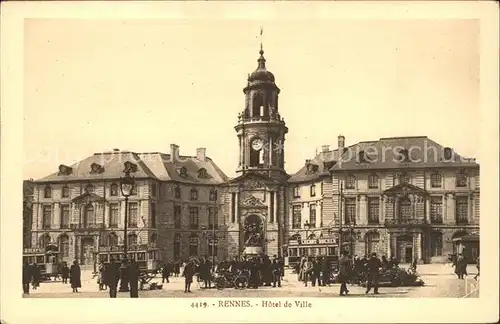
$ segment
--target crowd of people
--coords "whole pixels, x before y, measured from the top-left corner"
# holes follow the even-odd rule
[[[42,280],[42,272],[40,266],[36,263],[30,264],[26,262],[23,266],[22,276],[23,294],[29,294],[30,288],[30,283],[33,290],[35,290],[39,287]],[[68,278],[73,292],[78,292],[78,290],[81,286],[81,270],[79,266],[77,261],[75,260],[69,268],[65,262],[60,265],[60,275],[63,284],[68,284]]]

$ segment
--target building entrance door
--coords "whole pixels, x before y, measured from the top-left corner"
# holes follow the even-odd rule
[[[397,258],[400,263],[411,263],[413,258],[413,237],[408,235],[404,235],[397,238]]]
[[[405,263],[412,263],[413,250],[412,246],[407,246],[409,245],[405,246]]]
[[[83,239],[82,237],[81,254],[81,258],[80,262],[82,266],[83,265],[88,266],[93,265],[94,259],[93,250],[94,252],[94,239],[91,237],[84,237]]]

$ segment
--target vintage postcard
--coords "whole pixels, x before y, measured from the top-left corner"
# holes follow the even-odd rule
[[[1,320],[6,323],[98,323],[229,322],[496,322],[498,315],[498,9],[493,3],[414,2],[346,2],[37,2],[2,3],[2,201]]]

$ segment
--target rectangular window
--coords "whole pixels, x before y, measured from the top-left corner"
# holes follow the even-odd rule
[[[310,186],[310,195],[311,197],[315,197],[316,195],[316,187],[314,184]]]
[[[199,225],[199,218],[198,211],[198,207],[190,207],[189,210],[190,217],[189,222],[190,229],[198,229]]]
[[[137,183],[135,184],[134,184],[131,194],[133,196],[139,195],[138,194],[138,183]]]
[[[344,207],[344,218],[345,224],[355,224],[356,212],[356,198],[345,198]]]
[[[112,203],[114,204],[110,204],[109,226],[110,227],[114,228],[118,227],[119,211],[119,205],[116,203]]]
[[[61,205],[61,211],[60,228],[67,229],[65,228],[69,228],[70,218],[70,206],[68,205]]]
[[[311,227],[315,227],[316,225],[316,204],[310,204],[309,209],[310,207],[310,218],[309,222]]]
[[[292,228],[296,229],[301,228],[301,215],[302,207],[299,205],[295,205],[293,206],[292,221]]]
[[[136,203],[129,203],[128,223],[128,226],[131,227],[137,227],[138,217],[138,204]]]
[[[431,187],[434,188],[440,188],[442,185],[442,179],[440,174],[438,173],[433,173],[431,176]]]
[[[294,187],[293,192],[294,199],[295,198],[299,198],[300,196],[300,187],[298,186],[296,187]]]
[[[275,218],[274,211],[274,204],[275,198],[274,200],[275,194],[276,193],[272,192],[270,194],[270,222],[273,223],[274,223],[274,216]]]
[[[156,183],[152,183],[151,188],[151,196],[156,197],[157,193],[157,187]]]
[[[42,214],[43,220],[43,229],[50,229],[51,227],[52,219],[51,221],[52,215],[52,207],[48,205],[45,205],[41,208],[43,208],[43,216]]]
[[[157,203],[153,202],[151,204],[151,223],[150,227],[152,228],[156,228],[156,204]]]
[[[379,184],[379,179],[377,175],[369,175],[368,187],[371,189],[377,189]]]
[[[378,224],[379,222],[380,201],[378,197],[369,197],[368,200],[368,223],[371,224]]]
[[[459,224],[467,224],[468,222],[468,197],[456,197],[456,223]]]
[[[348,175],[345,184],[345,188],[348,189],[355,189],[356,179],[353,175]]]
[[[217,250],[218,250],[217,246],[218,246],[216,242],[214,245],[214,240],[210,240],[209,242],[208,249],[208,254],[210,257],[213,256],[217,256]]]
[[[442,235],[443,234],[435,232],[437,233],[432,233],[431,238],[431,255],[434,256],[442,256],[442,250],[443,244],[442,239]]]
[[[218,226],[218,208],[216,207],[210,207],[208,208],[209,216],[208,220],[209,224],[209,229],[217,228]]]
[[[236,219],[236,207],[235,203],[236,199],[236,193],[232,193],[231,200],[231,222],[234,223],[235,223]]]
[[[65,186],[62,189],[62,197],[64,198],[68,198],[70,195],[70,191],[69,187]]]
[[[174,227],[177,229],[181,228],[181,206],[174,206]]]
[[[435,223],[439,224],[443,222],[442,213],[443,208],[442,207],[442,197],[431,197],[430,206],[430,213],[431,223]]]

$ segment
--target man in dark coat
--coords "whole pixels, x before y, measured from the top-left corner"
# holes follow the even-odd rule
[[[281,265],[277,258],[275,258],[273,259],[272,268],[272,272],[273,276],[272,280],[273,284],[273,288],[274,286],[275,288],[277,283],[278,287],[281,287],[281,279],[282,275],[281,274]]]
[[[140,272],[139,266],[135,261],[135,259],[132,259],[128,267],[128,276],[130,287],[130,298],[138,298],[138,288],[139,284]]]
[[[185,278],[185,288],[184,292],[186,293],[191,292],[190,289],[191,284],[193,280],[193,277],[195,273],[195,266],[192,261],[190,261],[185,265],[182,276]]]
[[[69,268],[66,262],[65,261],[62,267],[61,274],[62,279],[62,283],[67,284],[69,276]]]
[[[365,294],[368,294],[372,287],[374,288],[374,294],[379,294],[378,289],[379,274],[379,270],[383,265],[376,255],[376,253],[372,253],[371,257],[370,258],[367,263],[367,285],[366,289]]]
[[[111,258],[109,265],[106,268],[105,277],[105,281],[106,283],[109,287],[109,292],[110,298],[116,298],[117,296],[118,283],[120,276],[120,265],[113,259],[115,258]]]
[[[201,275],[204,282],[204,288],[206,288],[207,289],[211,287],[211,274],[212,264],[208,258],[205,258],[200,266],[200,275]]]
[[[322,276],[321,285],[323,286],[330,285],[330,276],[331,270],[330,263],[326,257],[323,257],[321,261],[321,270]]]
[[[82,287],[81,286],[81,270],[78,264],[79,263],[76,259],[70,269],[70,281],[73,292],[78,292],[78,288]]]
[[[162,267],[162,283],[166,282],[169,283],[169,279],[170,271],[169,266],[167,262],[166,261]]]
[[[349,291],[347,288],[347,281],[348,281],[351,268],[351,261],[349,257],[347,255],[347,251],[343,251],[342,256],[339,260],[339,268],[338,279],[341,284],[340,291],[340,295],[343,296],[344,294],[347,295]]]
[[[35,263],[31,266],[32,270],[32,285],[34,290],[35,290],[39,287],[41,279],[41,273],[40,269],[37,264],[38,263]]]
[[[316,257],[313,261],[312,266],[312,284],[313,288],[316,284],[317,281],[318,286],[321,286],[321,267],[322,269],[321,261],[320,257]]]
[[[25,294],[29,294],[29,286],[31,282],[32,278],[32,268],[27,261],[23,266],[23,280],[22,278],[23,292]]]

